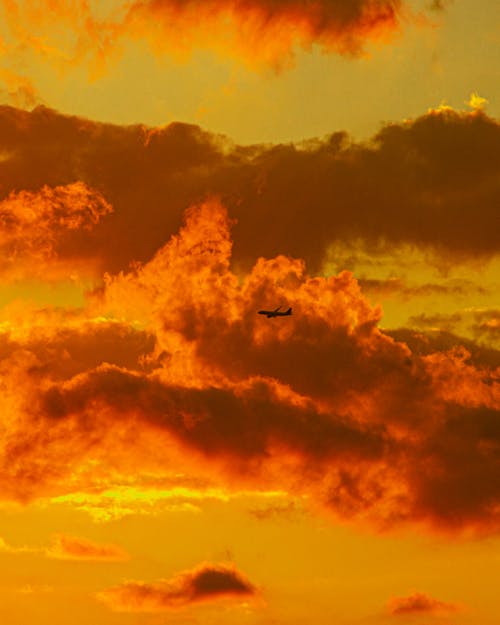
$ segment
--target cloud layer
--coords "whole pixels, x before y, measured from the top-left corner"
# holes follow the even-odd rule
[[[96,543],[87,539],[59,534],[54,540],[53,544],[46,552],[48,556],[55,559],[85,561],[122,561],[128,559],[128,555],[122,548],[112,544],[106,544]]]
[[[216,41],[224,41],[222,49],[242,57],[252,63],[263,61],[279,67],[290,60],[295,46],[309,47],[313,44],[318,44],[326,51],[333,51],[345,54],[359,54],[367,40],[379,38],[394,31],[401,21],[401,0],[322,0],[312,3],[299,0],[286,0],[280,3],[269,0],[213,0],[184,3],[177,0],[150,0],[133,2],[122,26],[127,33],[150,37],[157,48],[169,47],[159,41],[159,33],[168,36],[164,38],[178,43],[177,31],[180,25],[183,33],[183,41],[180,45],[185,48],[193,45],[218,49]],[[156,24],[156,34],[151,27],[153,20]]]
[[[33,547],[24,546],[18,547],[11,546],[2,538],[0,538],[0,551],[16,554],[34,554],[43,555],[49,558],[61,560],[113,562],[127,560],[129,556],[121,547],[113,544],[107,544],[97,543],[84,538],[58,534],[53,539],[51,546],[47,548]]]
[[[361,54],[367,41],[386,38],[399,28],[402,22],[410,17],[410,10],[399,0],[319,0],[312,2],[297,0],[193,0],[186,2],[175,0],[141,0],[115,3],[115,7],[96,11],[86,0],[60,0],[35,4],[26,0],[2,2],[4,21],[17,45],[28,45],[61,69],[67,69],[76,64],[87,63],[92,76],[99,76],[120,54],[129,40],[146,40],[157,54],[184,55],[194,49],[210,49],[227,56],[236,57],[251,65],[270,64],[278,69],[289,64],[297,47],[309,49],[315,43],[324,51],[352,55]],[[54,24],[66,29],[66,37],[62,39]]]
[[[3,440],[1,480],[3,497],[24,501],[37,497],[85,491],[98,476],[102,488],[106,488],[106,474],[167,470],[179,463],[192,473],[207,472],[227,488],[284,488],[303,495],[338,517],[363,520],[383,526],[419,521],[447,531],[498,531],[500,510],[499,425],[500,393],[497,370],[481,362],[472,363],[465,349],[417,351],[377,329],[382,311],[369,305],[352,275],[347,272],[328,278],[308,276],[303,261],[283,256],[257,262],[247,274],[237,276],[231,269],[231,223],[222,204],[212,201],[187,210],[184,226],[150,261],[127,272],[107,277],[103,288],[93,294],[85,311],[57,319],[49,316],[36,327],[4,333],[2,348],[2,410],[9,415]],[[255,313],[261,307],[292,306],[293,316],[269,320]]]
[[[219,600],[223,598],[242,599],[252,599],[257,593],[256,587],[241,573],[232,566],[223,564],[204,563],[191,570],[185,571],[171,578],[150,583],[142,582],[127,582],[99,593],[98,598],[116,611],[133,612],[161,612],[200,602]]]
[[[439,255],[444,265],[463,260],[476,261],[498,255],[500,244],[496,219],[500,193],[497,171],[500,165],[500,125],[482,112],[462,113],[449,110],[432,111],[412,122],[388,125],[369,142],[357,144],[343,132],[299,145],[260,145],[243,147],[194,126],[176,123],[155,130],[140,126],[121,127],[65,116],[40,106],[30,113],[0,106],[0,185],[6,213],[11,216],[21,189],[21,199],[43,213],[44,238],[31,222],[23,223],[24,237],[31,247],[32,265],[37,265],[47,239],[58,243],[50,248],[72,273],[82,257],[93,263],[95,275],[127,269],[131,261],[147,261],[181,225],[184,208],[217,194],[236,221],[233,231],[233,262],[248,271],[258,258],[285,254],[304,259],[310,271],[317,271],[326,259],[334,259],[336,245],[355,251],[361,247],[372,255],[406,245]],[[51,209],[35,207],[63,201],[66,213],[79,212],[84,195],[93,210],[87,229],[72,230]],[[4,239],[22,245],[4,225]],[[29,272],[24,244],[24,273]]]

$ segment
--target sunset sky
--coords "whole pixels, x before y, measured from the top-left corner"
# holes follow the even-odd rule
[[[1,371],[0,622],[10,625],[495,625],[500,621],[500,126],[500,4],[479,0],[0,0],[0,365]],[[293,308],[292,316],[267,319],[258,309]]]

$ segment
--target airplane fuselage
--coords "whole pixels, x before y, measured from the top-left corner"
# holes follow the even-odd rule
[[[292,313],[292,308],[290,308],[286,311],[280,312],[278,307],[278,309],[274,310],[262,310],[258,311],[258,314],[262,315],[266,315],[268,319],[269,318],[284,316],[290,316]]]

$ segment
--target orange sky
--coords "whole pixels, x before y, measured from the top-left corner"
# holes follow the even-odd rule
[[[369,625],[414,624],[493,625],[499,620],[500,438],[499,180],[500,152],[496,8],[463,2],[405,2],[401,0],[259,0],[25,1],[0,1],[0,353],[2,414],[0,492],[0,619],[9,625],[45,624],[148,625]],[[267,319],[256,311],[279,307],[293,315]]]

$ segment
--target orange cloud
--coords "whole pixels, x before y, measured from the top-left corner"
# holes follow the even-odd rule
[[[4,21],[17,45],[14,49],[18,53],[23,44],[64,71],[77,64],[87,63],[91,77],[98,77],[120,54],[126,40],[145,39],[158,54],[184,54],[196,48],[214,49],[221,54],[240,58],[250,65],[266,63],[278,68],[290,63],[296,47],[309,48],[315,43],[325,51],[351,55],[361,53],[367,40],[388,38],[411,13],[400,0],[318,0],[312,3],[305,3],[299,0],[286,0],[278,3],[271,0],[210,0],[183,2],[176,0],[142,0],[118,3],[113,9],[96,11],[87,1],[52,0],[48,3],[33,3],[26,0],[2,0]]]
[[[68,536],[60,534],[56,537],[52,546],[46,552],[47,556],[51,558],[65,560],[81,560],[96,561],[122,561],[128,559],[128,554],[120,547],[110,544],[98,544],[83,538]]]
[[[34,3],[29,0],[2,0],[0,5],[3,21],[9,32],[11,41],[5,46],[4,53],[18,60],[24,50],[36,51],[39,59],[47,61],[63,72],[84,62],[87,66],[90,78],[98,78],[120,52],[118,33],[120,10],[115,10],[105,19],[98,18],[88,0],[50,0]]]
[[[401,0],[366,0],[360,1],[322,0],[312,3],[305,3],[298,0],[287,0],[278,3],[267,0],[213,0],[184,3],[177,0],[149,0],[133,2],[122,26],[128,36],[149,38],[156,50],[165,51],[172,47],[176,50],[189,50],[193,47],[205,47],[244,58],[248,63],[262,62],[281,67],[291,60],[296,46],[307,48],[317,43],[324,51],[334,51],[343,54],[358,54],[362,51],[366,40],[380,38],[394,32],[400,24],[402,9]]]
[[[425,331],[417,331],[407,328],[401,328],[394,330],[385,330],[384,332],[398,341],[406,343],[414,354],[421,356],[432,354],[438,352],[454,352],[458,349],[464,349],[463,356],[466,361],[479,368],[488,368],[494,370],[500,367],[500,351],[496,349],[477,343],[472,340],[456,334],[446,329],[449,318],[452,323],[456,315],[438,317],[429,316],[422,322],[431,321],[445,329],[436,329]],[[409,322],[418,326],[418,318],[412,317]]]
[[[78,267],[80,258],[73,251],[81,237],[80,233],[92,230],[102,217],[113,210],[99,193],[88,188],[84,183],[77,182],[72,184],[51,188],[44,185],[38,192],[22,191],[10,193],[7,198],[0,202],[0,249],[2,256],[0,264],[0,273],[4,279],[17,279],[28,276],[32,278],[38,276],[50,277],[53,272],[59,277],[70,274]],[[83,269],[88,269],[88,261]],[[73,265],[69,264],[73,256]]]
[[[258,590],[248,579],[233,566],[221,564],[204,563],[191,570],[180,573],[172,578],[151,583],[139,582],[127,582],[99,593],[98,598],[114,610],[128,612],[158,612],[165,611],[199,602],[218,600],[222,598],[243,599],[247,600],[256,596]]]
[[[388,611],[394,616],[404,616],[418,614],[422,614],[430,616],[450,613],[455,612],[459,609],[457,605],[441,601],[431,597],[423,593],[416,592],[406,597],[400,597],[391,599],[388,604]]]
[[[107,278],[102,289],[93,294],[84,313],[21,333],[4,339],[2,367],[3,379],[2,409],[9,416],[0,473],[3,496],[22,501],[83,491],[98,478],[103,489],[113,472],[140,475],[141,471],[163,472],[179,463],[194,474],[207,473],[226,488],[283,489],[304,495],[341,518],[364,520],[383,526],[420,521],[448,531],[498,531],[500,494],[498,463],[500,392],[498,372],[486,362],[471,362],[463,349],[421,352],[377,329],[381,311],[371,307],[349,272],[328,278],[308,276],[303,262],[283,256],[257,262],[249,273],[238,276],[231,269],[231,223],[222,204],[212,201],[187,210],[184,227],[148,262]],[[266,320],[255,311],[280,304],[293,307],[292,317]],[[108,342],[106,362],[99,358],[99,344]],[[89,316],[121,319],[115,322],[90,322]],[[96,350],[82,351],[86,335]],[[60,356],[67,359],[67,367],[59,364]]]
[[[71,243],[58,246],[58,258],[74,255],[100,262],[100,267],[112,273],[127,269],[132,261],[147,262],[179,228],[185,208],[215,194],[222,198],[236,224],[233,230],[233,264],[247,272],[259,257],[271,258],[283,254],[305,260],[309,271],[317,272],[340,244],[354,252],[361,247],[373,256],[406,245],[437,254],[445,266],[455,261],[487,259],[499,253],[500,245],[496,220],[500,194],[496,176],[500,163],[500,124],[482,112],[461,113],[451,111],[431,112],[409,123],[388,125],[367,143],[356,144],[343,132],[302,145],[236,146],[227,139],[186,124],[171,124],[165,128],[149,129],[142,126],[121,127],[68,117],[39,106],[31,113],[0,106],[0,154],[4,154],[0,170],[0,188],[5,197],[21,189],[36,193],[46,185],[54,189],[81,181],[113,207],[113,213],[105,212],[102,200],[93,199],[103,207],[101,219],[89,230],[67,230]]]
[[[34,84],[28,77],[20,75],[4,68],[0,68],[0,79],[4,84],[6,88],[0,88],[0,97],[14,106],[21,108],[31,108],[40,103],[40,97],[35,88]]]
[[[112,561],[122,561],[129,558],[128,554],[120,547],[110,544],[103,544],[95,543],[84,538],[68,536],[61,534],[55,537],[52,545],[48,548],[22,546],[16,547],[10,545],[2,538],[0,538],[0,551],[16,554],[36,554],[43,555],[50,558],[64,560]]]

